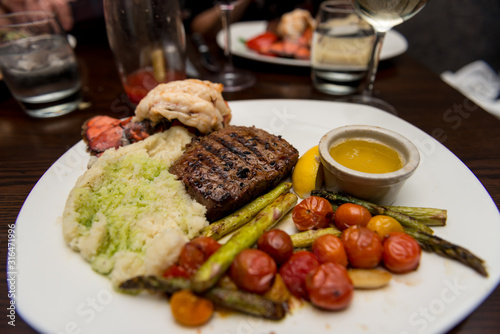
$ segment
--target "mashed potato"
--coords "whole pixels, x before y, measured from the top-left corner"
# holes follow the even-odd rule
[[[190,198],[186,192],[183,183],[167,171],[170,166],[182,153],[185,147],[191,140],[191,135],[184,127],[173,127],[165,132],[153,135],[142,141],[116,150],[112,149],[106,151],[77,182],[69,196],[63,214],[63,237],[70,247],[81,254],[97,272],[109,276],[115,287],[124,280],[137,275],[159,275],[177,259],[182,245],[189,239],[197,235],[202,228],[209,224],[205,218],[206,208]]]

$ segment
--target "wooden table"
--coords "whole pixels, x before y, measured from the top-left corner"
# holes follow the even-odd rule
[[[24,201],[39,178],[60,156],[80,139],[80,127],[85,120],[95,115],[105,114],[115,117],[124,117],[130,115],[132,110],[124,94],[107,44],[98,43],[90,44],[80,43],[76,50],[83,76],[85,101],[90,103],[90,107],[59,118],[49,119],[33,119],[24,114],[14,100],[1,95],[0,108],[0,150],[1,154],[0,173],[0,252],[2,261],[0,283],[0,320],[0,333],[35,333],[21,318],[17,317],[15,329],[7,324],[6,311],[8,304],[5,267],[7,254],[8,224],[13,224]],[[376,83],[376,94],[394,106],[399,117],[413,124],[435,138],[457,155],[481,181],[498,207],[500,203],[500,121],[476,106],[459,93],[441,81],[439,77],[406,54],[382,63]],[[312,86],[308,69],[284,67],[236,59],[236,65],[253,70],[257,76],[257,85],[242,92],[224,94],[227,100],[286,98],[295,99],[313,99],[334,101],[335,97],[318,92]],[[450,333],[496,333],[500,327],[500,288],[497,288],[478,309],[453,329]],[[199,65],[190,46],[188,54],[193,55],[193,64]]]

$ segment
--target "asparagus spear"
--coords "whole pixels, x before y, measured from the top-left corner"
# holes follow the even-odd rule
[[[291,188],[292,184],[289,182],[282,182],[272,190],[266,194],[257,198],[232,214],[211,224],[202,230],[201,236],[207,236],[217,240],[239,228],[250,221],[253,217],[282,194],[288,192]]]
[[[200,293],[206,291],[215,285],[219,279],[229,267],[238,253],[256,243],[259,237],[268,229],[275,225],[287,212],[291,210],[297,201],[297,196],[291,193],[288,193],[279,197],[264,209],[250,222],[244,226],[213,254],[208,259],[196,272],[192,277],[192,287],[195,292]]]
[[[363,206],[369,210],[372,215],[386,215],[391,217],[399,221],[403,226],[407,228],[411,228],[425,232],[429,234],[433,234],[433,230],[431,229],[423,223],[417,220],[413,217],[393,210],[388,206],[382,206],[359,199],[356,198],[349,195],[346,195],[335,193],[328,191],[317,190],[313,190],[311,193],[312,196],[317,196],[322,197],[334,202],[349,203],[357,204]]]
[[[445,226],[447,218],[447,210],[434,208],[419,208],[415,207],[395,206],[384,206],[389,209],[412,217],[428,226]]]
[[[484,261],[463,247],[456,245],[436,236],[428,234],[424,232],[413,229],[406,228],[405,232],[412,236],[421,246],[424,250],[435,253],[441,256],[456,260],[473,269],[483,276],[487,277],[488,274],[484,265]]]
[[[216,304],[230,309],[265,318],[275,320],[279,320],[285,317],[287,310],[285,303],[276,303],[262,296],[237,290],[215,287],[202,294],[203,297],[209,299]],[[123,290],[147,290],[159,292],[163,292],[171,294],[182,289],[189,289],[191,284],[190,280],[182,278],[165,278],[154,276],[138,276],[122,283],[119,288]]]
[[[287,310],[286,303],[276,303],[265,297],[255,294],[244,292],[240,290],[233,290],[215,287],[209,290],[202,295],[206,298],[209,299],[216,304],[222,306],[251,315],[260,316],[273,320],[279,320],[285,317]]]
[[[334,227],[329,227],[324,229],[314,230],[310,230],[302,232],[297,233],[290,235],[294,248],[305,248],[310,247],[315,239],[322,235],[327,234],[333,234],[340,238],[341,234],[343,233]]]
[[[190,289],[191,283],[189,279],[178,277],[170,278],[166,278],[154,276],[137,276],[123,282],[119,285],[119,289],[124,290],[148,290],[160,292],[164,292],[170,294],[174,293],[178,291],[186,289]]]

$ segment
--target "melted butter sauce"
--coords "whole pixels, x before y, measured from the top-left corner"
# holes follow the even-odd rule
[[[386,145],[373,141],[361,139],[348,139],[332,146],[329,152],[332,157],[339,163],[348,168],[358,171],[368,173],[388,173],[393,172],[402,168],[404,164],[403,159],[399,153],[394,149]]]

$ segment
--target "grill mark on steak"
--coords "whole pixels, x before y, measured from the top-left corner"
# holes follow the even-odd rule
[[[191,160],[191,164],[186,169],[185,183],[187,187],[193,186],[197,188],[203,198],[216,198],[220,201],[226,200],[231,194],[219,187],[219,184],[207,183],[206,180],[207,174],[212,177],[217,176],[218,179],[222,179],[226,173],[216,161],[219,158],[206,149],[206,145],[202,142]],[[205,150],[200,149],[205,147]]]
[[[270,143],[262,138],[255,135],[256,132],[268,136],[269,134],[263,130],[259,129],[255,129],[253,132],[248,134],[248,138],[233,133],[225,134],[225,136],[230,136],[243,146],[246,150],[250,149],[261,162],[260,165],[264,170],[272,170],[270,169],[278,170],[290,162],[289,160],[282,164],[276,164],[276,159],[281,158],[282,154],[278,151],[285,149],[286,150],[290,146],[285,140],[281,141],[281,136],[273,136],[280,141]]]
[[[217,155],[222,161],[223,159],[227,167],[231,168],[240,161],[240,163],[246,163],[246,156],[241,152],[235,148],[235,147],[224,141],[218,140],[217,136],[211,136],[211,138],[207,138],[203,143],[211,144],[212,147],[217,148],[217,151],[213,152],[216,156]]]
[[[208,138],[200,143],[211,155],[205,163],[210,164],[216,164],[223,165],[222,172],[217,175],[220,182],[224,182],[225,186],[220,191],[224,192],[225,198],[220,195],[213,196],[214,198],[221,202],[228,199],[237,201],[240,193],[244,193],[249,191],[248,187],[252,186],[252,181],[258,172],[264,172],[257,170],[248,168],[247,165],[246,156],[241,155],[237,150],[231,149],[215,140],[214,142],[213,138]],[[238,189],[234,191],[229,191],[226,189],[229,184],[232,189]]]
[[[265,141],[258,137],[257,136],[256,141],[266,149],[261,152],[267,152],[270,150],[277,153],[278,157],[269,154],[266,158],[268,158],[269,164],[278,170],[291,162],[288,156],[283,156],[282,150],[286,149],[285,142],[278,142],[270,143]],[[277,137],[281,140],[281,135]],[[279,160],[283,158],[286,160]]]
[[[239,151],[232,149],[221,143],[211,140],[214,138],[207,138],[207,140],[202,142],[201,144],[206,150],[214,155],[214,159],[218,159],[223,166],[223,170],[225,173],[220,177],[225,179],[226,175],[224,174],[232,174],[234,171],[233,167],[236,165],[239,165],[238,160],[243,163],[246,163],[245,158],[241,156]]]
[[[258,155],[262,158],[275,169],[279,169],[279,166],[274,167],[276,163],[273,159],[276,159],[276,154],[281,155],[279,151],[288,148],[286,147],[290,145],[285,141],[281,141],[281,136],[276,136],[280,141],[275,141],[271,143],[258,136],[251,137],[252,144],[254,151],[258,152]],[[264,132],[264,130],[256,129],[257,132]]]
[[[221,144],[230,146],[231,150],[239,151],[241,157],[247,162],[259,166],[262,170],[267,171],[271,169],[277,169],[275,168],[268,168],[270,167],[268,159],[260,152],[264,151],[256,146],[248,145],[253,143],[251,142],[252,138],[249,140],[237,134],[232,133],[228,134],[214,136],[214,140],[221,142]],[[230,137],[229,140],[225,137]],[[232,140],[232,142],[228,141]]]
[[[212,145],[209,144],[209,140],[201,142],[201,144],[206,151],[212,155],[206,159],[205,163],[214,166],[224,166],[221,168],[217,168],[218,178],[222,180],[226,179],[227,182],[234,183],[238,183],[236,177],[242,178],[240,177],[242,176],[237,174],[242,170],[236,170],[232,167],[238,164],[230,157],[234,157],[235,153],[226,150],[225,151],[226,147],[222,146],[217,149]],[[241,188],[241,184],[237,186]],[[237,159],[238,157],[236,153]]]
[[[224,147],[216,147],[211,144],[209,140],[204,140],[198,143],[198,146],[193,148],[192,154],[194,162],[186,170],[187,177],[185,179],[185,183],[187,188],[193,185],[198,189],[199,194],[196,198],[200,203],[206,206],[210,206],[210,202],[204,199],[211,198],[219,202],[223,202],[229,199],[233,193],[238,193],[241,187],[240,182],[236,183],[234,180],[235,178],[233,169],[226,166],[235,165],[227,153],[220,150]],[[212,182],[205,182],[208,174],[211,180],[225,180],[222,188],[220,183]],[[233,153],[230,157],[234,157]]]
[[[189,194],[196,200],[207,208],[207,219],[212,222],[223,217],[274,187],[290,173],[298,158],[298,151],[291,145],[280,137],[272,135],[263,130],[252,127],[242,127],[232,126],[214,132],[204,137],[193,140],[186,151],[170,168],[170,172],[176,175],[184,184]]]
[[[254,176],[258,170],[256,171],[255,169],[265,170],[262,165],[258,163],[255,156],[251,154],[252,152],[247,150],[245,146],[241,145],[232,138],[226,138],[225,134],[218,133],[208,139],[207,137],[207,141],[213,143],[213,146],[218,146],[220,150],[218,153],[222,154],[222,158],[226,157],[226,156],[231,154],[235,156],[234,162],[230,161],[224,171],[229,171],[234,165],[239,166],[235,175],[241,178],[250,178]],[[238,164],[239,160],[243,166],[248,164],[252,165],[256,168],[251,171],[249,168],[243,167]],[[238,138],[242,140],[244,139],[238,136]]]

